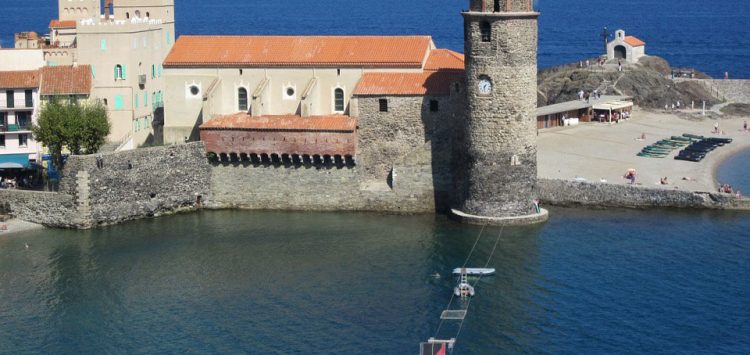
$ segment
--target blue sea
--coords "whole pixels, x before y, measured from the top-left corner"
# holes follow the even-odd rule
[[[674,66],[693,67],[720,78],[727,70],[733,78],[750,78],[750,29],[746,20],[750,13],[750,0],[725,0],[717,1],[693,0],[536,0],[536,7],[542,14],[540,21],[539,64],[542,68],[573,62],[603,53],[602,28],[607,27],[611,30],[622,28],[647,42],[647,53],[664,57]],[[177,32],[181,34],[411,34],[432,35],[438,46],[463,52],[462,19],[458,12],[468,7],[468,0],[368,0],[353,1],[335,0],[318,1],[300,0],[261,1],[257,0],[176,0]],[[13,32],[29,30],[45,33],[49,20],[57,16],[57,0],[25,0],[21,1],[2,1],[0,31],[3,47],[13,46]]]
[[[117,353],[171,354],[196,353],[305,354],[418,354],[418,343],[431,337],[458,338],[454,354],[750,354],[750,219],[747,214],[692,211],[669,211],[552,209],[549,224],[527,228],[486,229],[454,223],[441,216],[399,216],[362,213],[299,213],[232,211],[209,211],[142,221],[88,231],[45,230],[0,237],[0,353],[104,354]],[[448,306],[454,284],[450,270],[461,265],[471,253],[468,265],[496,267],[497,275],[479,279],[462,328],[457,321],[440,322],[440,313]],[[466,307],[464,302],[453,299],[451,309]]]
[[[459,336],[454,354],[643,354],[749,354],[750,346],[750,216],[741,213],[682,210],[601,210],[552,208],[549,224],[527,228],[485,229],[453,223],[442,216],[399,216],[363,213],[309,213],[209,211],[141,221],[87,231],[43,230],[0,236],[0,354],[51,353],[254,353],[415,354],[421,340]],[[728,70],[732,76],[750,78],[750,34],[746,25],[750,4],[747,0],[697,1],[540,0],[540,64],[543,68],[599,54],[601,29],[622,27],[648,42],[648,53],[664,56],[676,66],[692,66],[718,77]],[[462,50],[462,22],[459,12],[467,3],[459,0],[410,1],[306,1],[176,0],[180,34],[432,34],[438,46]],[[497,275],[481,279],[464,324],[439,321],[440,312],[447,307],[454,282],[449,271],[463,263],[480,235],[469,265],[497,267]],[[0,36],[7,47],[14,32],[28,29],[42,32],[57,10],[53,0],[27,0],[1,3]],[[727,161],[718,177],[750,193],[750,152]]]

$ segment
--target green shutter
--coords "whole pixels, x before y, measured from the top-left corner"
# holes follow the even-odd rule
[[[166,38],[167,44],[171,44],[171,34],[168,30],[166,33]]]
[[[107,40],[105,39],[101,39],[101,49],[102,51],[106,51],[107,49]]]
[[[134,108],[138,108],[139,102],[139,97],[138,95],[134,95]]]
[[[163,68],[162,64],[159,64],[158,69],[158,77],[161,77],[162,76],[162,72]]]
[[[143,93],[144,99],[144,107],[148,107],[149,103],[148,105],[148,93],[146,92]]]
[[[122,78],[123,80],[126,79],[126,65],[123,64],[122,67]]]
[[[121,95],[116,95],[115,98],[115,110],[122,110],[124,105],[123,104],[123,99]]]
[[[92,79],[95,78],[96,74],[95,76],[95,66],[91,65],[91,71]]]
[[[117,67],[119,66],[115,65],[114,68],[114,79],[117,80],[118,78],[118,74],[117,69],[118,71]]]

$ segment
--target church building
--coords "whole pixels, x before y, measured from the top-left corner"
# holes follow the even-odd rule
[[[628,63],[637,63],[639,59],[645,56],[645,42],[633,36],[626,36],[624,30],[621,29],[616,31],[614,40],[610,41],[607,46],[607,56],[608,60],[621,59]]]

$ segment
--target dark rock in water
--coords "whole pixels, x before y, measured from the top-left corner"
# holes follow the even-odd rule
[[[626,66],[625,70],[621,72],[617,70],[617,65],[610,63],[604,66],[593,65],[590,69],[578,67],[574,65],[568,65],[540,71],[538,78],[538,107],[578,99],[579,90],[590,91],[598,90],[603,95],[622,95],[631,96],[637,105],[648,108],[663,108],[667,105],[680,101],[683,107],[687,107],[692,101],[699,102],[706,101],[709,106],[721,102],[718,98],[714,97],[702,82],[696,81],[683,81],[677,82],[670,79],[672,67],[664,59],[657,57],[645,57],[638,64]],[[702,77],[706,74],[695,72]]]

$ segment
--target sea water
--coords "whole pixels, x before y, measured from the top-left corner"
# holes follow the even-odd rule
[[[705,1],[701,0],[536,0],[536,7],[540,12],[539,65],[543,68],[594,57],[604,53],[603,39],[599,36],[605,26],[612,32],[619,27],[647,42],[646,53],[664,57],[675,66],[696,68],[715,77],[723,77],[726,70],[734,78],[750,78],[750,28],[747,24],[747,17],[750,13],[750,0]],[[265,35],[269,34],[396,35],[432,35],[437,46],[463,52],[463,21],[459,13],[468,6],[468,0],[366,0],[354,1],[334,0],[318,1],[296,0],[263,1],[213,0],[175,0],[177,34],[250,34]],[[13,33],[28,30],[46,33],[49,20],[57,17],[57,0],[1,1],[0,39],[3,47],[13,47]]]
[[[722,184],[730,184],[734,190],[740,190],[744,196],[750,196],[750,150],[747,150],[731,157],[722,163],[717,173],[718,182]]]
[[[398,216],[362,213],[307,213],[211,211],[153,219],[87,231],[42,230],[0,237],[0,353],[268,353],[417,354],[419,342],[433,336],[446,339],[458,335],[458,322],[449,320],[440,326],[439,314],[447,307],[455,283],[449,272],[464,263],[481,231],[482,235],[467,265],[496,267],[497,274],[480,280],[458,339],[455,354],[554,353],[750,353],[750,218],[745,214],[686,211],[552,209],[549,223],[537,227],[496,229],[459,225],[439,216]]]

